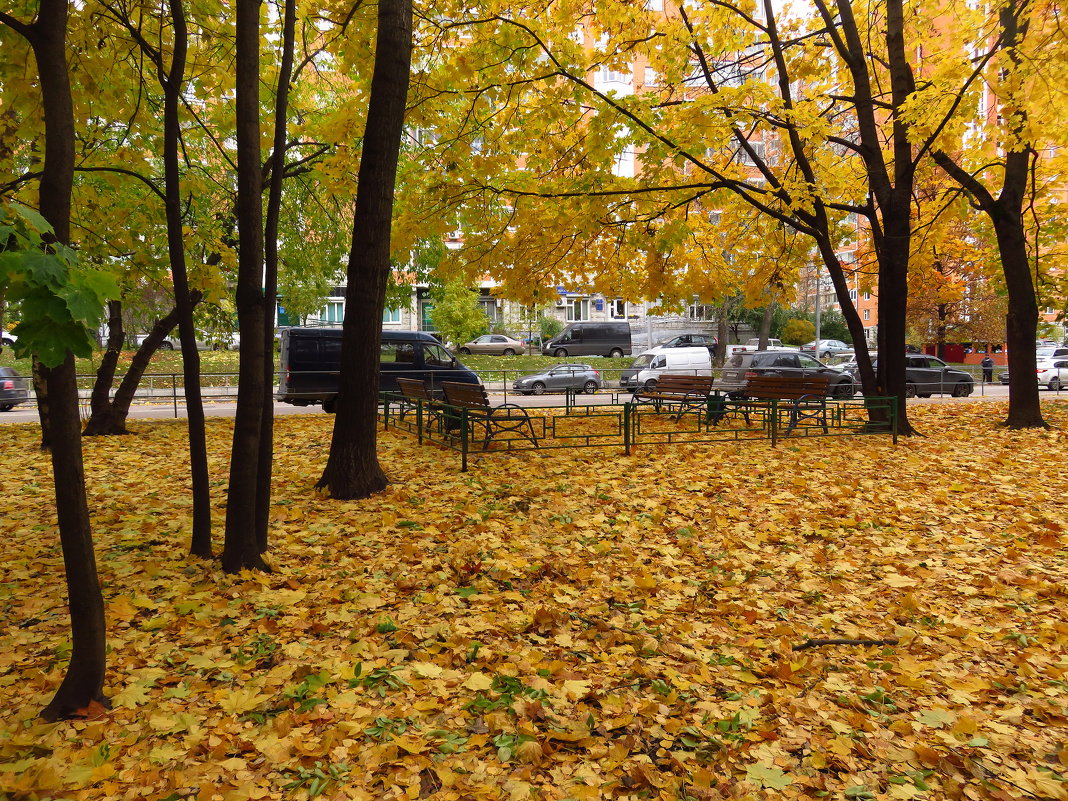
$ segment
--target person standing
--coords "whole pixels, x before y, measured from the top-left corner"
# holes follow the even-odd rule
[[[982,372],[982,377],[983,383],[992,383],[994,362],[990,355],[988,354],[981,360]]]

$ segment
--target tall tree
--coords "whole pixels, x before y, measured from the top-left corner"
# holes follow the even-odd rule
[[[236,302],[243,347],[240,356],[238,397],[231,456],[230,475],[222,566],[226,572],[236,572],[244,568],[267,569],[262,556],[264,548],[256,529],[261,437],[266,413],[265,375],[266,319],[262,280],[264,244],[262,203],[263,171],[260,149],[260,21],[258,0],[236,0],[236,105],[237,171],[237,220],[239,236],[239,256]]]
[[[170,30],[170,41],[160,45],[146,38],[141,8],[131,9],[102,0],[103,7],[128,33],[154,68],[163,93],[163,161],[167,251],[174,290],[178,329],[181,345],[190,455],[190,469],[193,493],[193,513],[190,549],[191,554],[207,558],[212,555],[211,536],[211,503],[206,438],[206,423],[201,392],[200,361],[193,315],[196,303],[190,286],[186,261],[182,180],[182,110],[188,51],[188,29],[184,0],[169,0],[169,19],[161,15],[154,21],[159,28],[159,40],[163,40],[166,31]]]
[[[103,599],[98,578],[86,495],[73,347],[83,351],[89,346],[88,331],[72,318],[70,327],[56,326],[50,316],[66,305],[59,294],[44,284],[22,304],[28,346],[36,352],[50,402],[49,433],[60,539],[64,558],[73,646],[65,678],[41,716],[51,720],[83,714],[93,703],[104,704],[103,686],[106,661],[106,634]],[[71,198],[74,172],[75,127],[66,49],[68,0],[40,0],[34,21],[27,23],[0,11],[0,22],[29,41],[36,62],[44,119],[45,145],[39,185],[39,210],[50,228],[40,242],[45,260],[64,252],[70,239]],[[66,342],[63,333],[73,337]]]
[[[290,83],[293,74],[294,48],[296,17],[296,0],[285,0],[283,14],[282,53],[275,95],[273,149],[270,164],[269,185],[264,237],[265,257],[263,304],[263,329],[261,337],[263,343],[264,375],[261,388],[264,397],[259,442],[255,519],[256,542],[261,552],[266,551],[268,542],[274,431],[273,410],[274,339],[273,321],[278,282],[279,256],[279,226],[288,137],[287,132],[287,117]]]
[[[329,458],[318,486],[328,489],[333,498],[349,499],[365,497],[384,488],[388,481],[377,459],[378,365],[382,317],[390,268],[391,234],[395,188],[408,91],[412,49],[412,0],[379,0],[375,58],[359,174],[348,271],[339,399]]]
[[[1066,42],[1062,23],[1052,6],[1033,0],[1004,0],[996,6],[998,33],[989,35],[993,46],[986,80],[980,91],[990,87],[998,107],[998,125],[991,138],[997,149],[985,148],[979,166],[973,167],[947,149],[935,150],[934,157],[939,166],[960,185],[972,202],[990,219],[997,241],[1008,297],[1006,339],[1009,355],[1010,401],[1005,424],[1011,428],[1045,427],[1035,375],[1035,347],[1039,310],[1036,286],[1038,252],[1029,253],[1026,217],[1029,202],[1034,200],[1035,176],[1044,141],[1048,147],[1057,136],[1063,141],[1065,96],[1063,54]],[[1033,112],[1040,107],[1048,111],[1044,118]],[[1048,73],[1042,65],[1051,65],[1056,72]],[[1045,56],[1059,50],[1060,57]]]

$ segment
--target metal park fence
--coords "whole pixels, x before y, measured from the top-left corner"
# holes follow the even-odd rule
[[[899,429],[896,398],[827,399],[822,413],[798,415],[793,401],[734,400],[722,395],[712,395],[704,407],[679,414],[669,408],[631,402],[600,404],[591,403],[556,406],[512,408],[498,419],[508,421],[501,426],[491,419],[494,409],[478,411],[435,402],[411,401],[398,394],[386,396],[380,412],[383,427],[412,433],[418,444],[428,443],[459,453],[462,472],[467,470],[471,457],[506,452],[591,448],[613,449],[624,455],[641,452],[643,447],[768,441],[774,446],[787,439],[835,436],[884,435],[896,443]],[[521,415],[529,425],[515,425]]]

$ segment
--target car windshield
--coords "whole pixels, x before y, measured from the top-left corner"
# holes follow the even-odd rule
[[[654,355],[652,354],[643,354],[635,359],[631,365],[631,367],[637,368],[646,367],[652,362]]]

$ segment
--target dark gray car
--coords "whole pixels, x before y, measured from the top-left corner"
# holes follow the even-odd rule
[[[965,397],[973,393],[974,387],[974,378],[967,372],[950,366],[936,357],[923,354],[906,353],[906,384],[905,391],[906,397],[929,397],[934,394],[949,394],[955,397]],[[855,363],[846,366],[855,376],[857,369]],[[877,359],[872,359],[873,368],[877,369]]]
[[[13,367],[0,367],[0,412],[10,411],[15,405],[29,401],[29,384],[27,379],[19,374]]]
[[[733,395],[743,396],[748,378],[753,375],[770,375],[807,377],[824,376],[829,377],[828,392],[830,397],[845,398],[852,397],[856,392],[853,378],[849,373],[826,366],[811,356],[795,351],[747,351],[734,353],[728,360],[715,384],[715,388]]]
[[[568,389],[592,394],[602,387],[602,380],[598,371],[586,364],[559,364],[543,372],[522,376],[513,383],[514,390],[526,395],[540,395],[546,392],[562,392]]]

